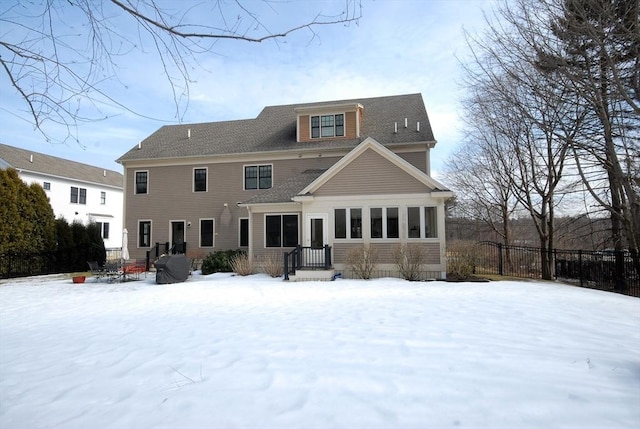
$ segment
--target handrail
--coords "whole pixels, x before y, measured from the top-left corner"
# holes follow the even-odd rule
[[[331,246],[327,245],[319,248],[317,247],[303,247],[299,245],[295,248],[288,252],[284,252],[284,279],[289,281],[289,275],[294,273],[299,269],[322,269],[327,270],[332,266],[331,259]]]

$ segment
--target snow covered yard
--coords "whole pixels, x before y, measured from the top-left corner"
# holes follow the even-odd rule
[[[68,280],[35,279],[0,283],[0,428],[445,428],[640,428],[640,299],[549,283],[519,282],[465,283],[412,283],[394,280],[288,283],[261,275],[245,277],[217,274],[191,277],[185,284],[155,285],[153,275],[143,281],[121,284],[87,283],[75,286]]]

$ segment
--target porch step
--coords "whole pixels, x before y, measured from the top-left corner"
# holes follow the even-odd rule
[[[302,270],[298,269],[294,274],[289,275],[289,281],[331,281],[334,277],[336,272],[334,269],[324,270]]]

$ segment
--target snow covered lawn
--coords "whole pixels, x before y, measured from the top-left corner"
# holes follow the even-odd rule
[[[191,277],[185,284],[155,285],[153,275],[142,281],[120,284],[88,283],[73,286],[70,280],[35,279],[0,283],[0,428],[350,428],[640,428],[640,299],[563,285],[528,282],[457,283],[412,283],[394,280],[288,283],[262,275],[245,277],[217,274]]]

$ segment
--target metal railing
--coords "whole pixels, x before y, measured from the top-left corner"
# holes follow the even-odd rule
[[[495,274],[507,276],[531,278],[542,278],[542,255],[550,256],[552,273],[555,279],[566,281],[583,287],[614,292],[632,296],[640,297],[640,276],[632,254],[627,251],[612,251],[561,250],[555,249],[551,251],[534,247],[514,246],[507,246],[499,243],[489,242],[481,242],[475,263],[475,270],[477,274]]]
[[[156,242],[154,246],[146,252],[146,269],[148,272],[150,268],[152,255],[154,255],[156,261],[162,254],[186,254],[187,243],[185,242],[171,246],[170,242],[166,242],[162,243]],[[165,249],[162,252],[161,249]]]
[[[284,252],[284,279],[289,281],[289,275],[294,273],[298,270],[304,269],[311,270],[327,270],[332,266],[331,257],[331,246],[327,245],[321,248],[311,247],[303,247],[299,245],[289,252]]]

